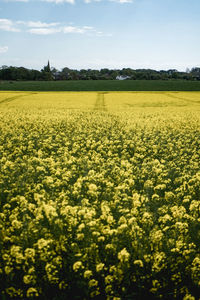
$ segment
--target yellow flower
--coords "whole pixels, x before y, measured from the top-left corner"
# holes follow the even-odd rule
[[[134,265],[136,265],[140,267],[141,268],[144,266],[142,261],[140,260],[135,260],[134,263]]]
[[[105,265],[104,263],[98,263],[100,264],[96,265],[96,271],[98,272],[102,271]]]
[[[15,219],[15,220],[12,221],[12,225],[14,229],[20,229],[22,226],[22,222],[19,221]]]
[[[27,290],[27,294],[26,294],[28,298],[34,297],[38,297],[39,295],[38,290],[35,288],[31,287]]]
[[[12,274],[13,268],[9,266],[5,266],[5,268],[4,269],[6,274],[9,275],[11,272]]]
[[[98,188],[97,187],[95,184],[90,184],[89,187],[89,191],[93,193],[94,192],[96,192]]]
[[[89,289],[90,288],[98,286],[98,281],[94,279],[93,279],[91,280],[90,280],[88,284],[89,285]]]
[[[90,270],[86,270],[84,273],[84,278],[89,279],[92,275],[92,271]]]
[[[27,284],[35,284],[35,282],[36,282],[34,277],[31,275],[25,275],[23,278],[24,283]]]
[[[33,262],[35,259],[35,250],[32,248],[26,248],[25,252],[24,253],[26,259],[31,259]]]
[[[74,263],[73,265],[73,269],[76,273],[77,272],[82,269],[83,269],[83,265],[81,261],[78,261]]]
[[[130,254],[129,253],[126,249],[126,248],[122,249],[118,254],[118,259],[119,259],[121,263],[126,262],[128,262],[130,258]]]

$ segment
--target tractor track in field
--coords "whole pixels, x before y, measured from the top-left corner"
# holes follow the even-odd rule
[[[33,93],[23,94],[16,96],[6,98],[0,101],[0,105],[3,104],[11,102],[17,99],[19,99],[23,97],[29,96],[34,94],[38,94],[35,92]]]
[[[105,100],[105,94],[108,94],[104,92],[100,92],[96,94],[98,95],[97,96],[96,101],[94,105],[94,110],[99,111],[107,111]]]
[[[194,100],[183,97],[178,97],[180,96],[173,95],[170,93],[166,93],[167,96],[172,98],[175,99],[183,100],[189,102],[196,103],[200,104],[200,101],[198,100]]]

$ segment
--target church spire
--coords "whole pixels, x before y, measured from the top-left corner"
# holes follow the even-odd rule
[[[43,66],[45,67],[41,70],[43,74],[43,79],[46,80],[52,80],[53,78],[50,66],[50,63],[48,59],[48,64],[45,66]]]
[[[47,72],[50,72],[51,71],[50,66],[49,59],[48,61],[47,68]]]

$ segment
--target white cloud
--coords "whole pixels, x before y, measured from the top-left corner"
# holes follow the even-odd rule
[[[33,34],[42,35],[48,35],[57,33],[61,31],[61,29],[59,28],[32,28],[27,31]]]
[[[112,36],[109,34],[104,34],[103,32],[99,31],[97,31],[94,27],[90,26],[81,26],[83,27],[68,25],[70,26],[56,26],[61,24],[59,23],[43,23],[39,21],[37,22],[27,22],[26,24],[27,26],[31,26],[32,25],[33,27],[29,29],[28,30],[29,33],[40,35],[48,35],[57,33],[72,34],[85,34],[89,36]]]
[[[73,4],[76,2],[73,0],[43,0],[41,1],[56,3],[56,4],[63,3],[68,3]]]
[[[90,26],[83,26],[84,29],[89,30],[93,30],[94,28]]]
[[[116,2],[123,3],[132,3],[134,1],[130,0],[120,0]]]
[[[122,3],[120,4],[127,3],[131,3],[134,1],[132,0],[108,0],[111,2]],[[100,2],[104,0],[85,0],[83,1],[87,4],[96,2]]]
[[[75,4],[75,0],[38,0],[40,1],[52,3],[58,4],[67,3],[71,4]],[[108,0],[111,2],[121,3],[122,4],[127,3],[131,3],[135,0]],[[28,2],[31,0],[3,0],[6,2]],[[82,0],[87,4],[95,2],[100,2],[104,0]]]
[[[101,37],[106,36],[113,36],[110,34],[106,34],[102,32],[95,29],[94,27],[88,26],[79,27],[75,26],[66,26],[61,28],[61,32],[65,33],[65,34],[69,33],[73,33],[86,34],[88,36],[96,36],[100,37],[101,35]]]
[[[38,21],[36,22],[30,21],[29,23],[28,21],[28,26],[31,27],[38,27],[36,28],[40,27],[38,28],[44,27],[48,28],[49,27],[54,27],[60,24],[61,23],[55,23],[57,22],[51,23],[46,23]]]
[[[43,28],[54,27],[60,24],[61,23],[56,22],[52,23],[47,23],[39,21],[30,21],[26,22],[22,21],[18,21],[15,23],[20,24],[30,27],[37,28]]]
[[[0,55],[2,53],[6,53],[8,51],[8,47],[6,46],[0,46]]]
[[[122,4],[127,3],[131,3],[134,1],[130,0],[110,0],[108,1],[120,3]]]
[[[11,20],[7,19],[0,19],[0,30],[13,32],[17,32],[21,31],[17,28],[16,28],[14,24]]]
[[[106,34],[98,30],[91,26],[77,26],[70,24],[71,25],[67,25],[57,22],[53,22],[49,23],[38,21],[23,21],[21,20],[13,22],[12,20],[6,19],[0,19],[0,30],[15,32],[24,32],[24,31],[28,32],[32,34],[41,35],[49,35],[58,33],[69,34],[84,34],[88,36],[96,36],[100,37],[105,36],[111,36],[111,34]]]
[[[103,0],[84,0],[84,2],[88,4],[88,3],[97,2],[101,2]]]
[[[29,0],[4,0],[7,2],[29,2]]]
[[[65,33],[85,33],[87,30],[85,28],[81,28],[73,26],[66,26],[62,28],[62,32]]]
[[[113,35],[109,33],[104,33],[100,31],[96,31],[96,34],[95,35],[99,37],[112,37]]]
[[[37,28],[32,28],[27,31],[33,34],[44,35],[46,35],[58,33],[60,32],[61,33],[67,34],[71,33],[75,33],[82,34],[95,31],[93,28],[94,27],[86,26],[81,27],[73,26],[64,26],[60,27],[48,28],[43,27]],[[48,23],[47,25],[49,25]]]

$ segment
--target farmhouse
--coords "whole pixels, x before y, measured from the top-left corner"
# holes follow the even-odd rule
[[[116,77],[116,80],[124,80],[129,79],[132,77],[124,75],[120,75]]]

